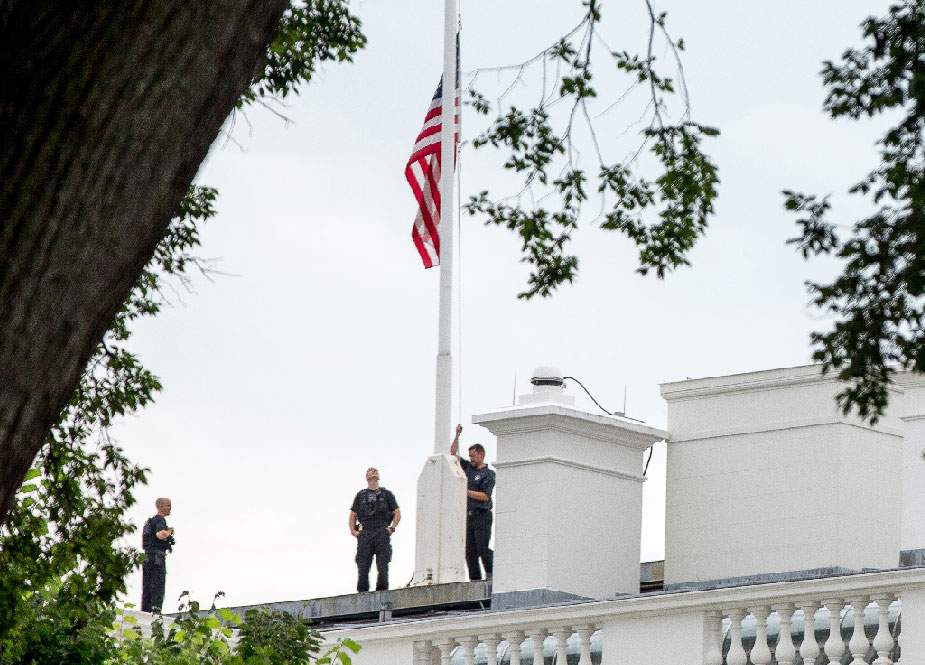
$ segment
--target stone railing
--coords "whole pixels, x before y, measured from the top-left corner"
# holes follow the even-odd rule
[[[666,593],[519,610],[470,612],[447,616],[405,620],[325,631],[326,639],[349,636],[364,648],[354,660],[355,665],[585,665],[816,665],[835,663],[890,665],[899,662],[896,635],[901,612],[902,640],[901,665],[925,665],[925,569],[917,568],[702,591]]]

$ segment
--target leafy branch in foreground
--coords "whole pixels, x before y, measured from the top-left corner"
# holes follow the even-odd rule
[[[905,0],[892,6],[884,18],[869,17],[860,27],[869,44],[862,48],[845,50],[840,63],[826,62],[821,73],[828,94],[823,107],[833,119],[845,117],[855,120],[884,113],[903,114],[879,139],[881,164],[848,190],[850,194],[868,198],[875,212],[854,222],[846,239],[827,218],[831,208],[829,199],[785,190],[785,208],[798,214],[799,235],[789,241],[807,258],[828,254],[842,260],[842,272],[830,283],[807,282],[813,306],[837,316],[831,331],[812,333],[813,358],[822,363],[825,372],[833,371],[848,384],[836,397],[845,414],[855,409],[861,417],[875,423],[887,407],[891,377],[900,369],[925,372],[925,162],[925,75],[921,63],[925,55],[925,0]]]
[[[679,266],[688,265],[686,255],[706,229],[717,193],[718,169],[701,148],[701,139],[719,135],[716,129],[692,122],[680,56],[684,41],[672,39],[666,28],[666,13],[656,14],[649,1],[645,1],[649,22],[648,47],[645,57],[611,50],[597,32],[602,15],[600,0],[584,0],[585,16],[577,26],[534,58],[513,66],[475,70],[469,80],[469,104],[480,114],[489,115],[492,103],[474,87],[479,74],[514,72],[515,78],[498,99],[498,107],[522,79],[526,69],[542,66],[542,92],[539,103],[529,110],[514,106],[496,118],[490,127],[472,142],[476,149],[489,146],[510,152],[503,167],[523,177],[523,189],[515,196],[496,200],[485,190],[471,197],[464,208],[472,215],[485,215],[487,224],[501,225],[520,235],[524,261],[532,267],[527,289],[517,297],[549,296],[558,286],[575,279],[579,258],[567,252],[567,244],[579,224],[582,207],[592,186],[601,198],[600,228],[622,232],[639,248],[639,272],[644,275],[653,270],[660,279]],[[609,59],[630,81],[628,88],[596,117],[609,112],[638,86],[647,86],[649,100],[638,123],[647,120],[641,140],[624,160],[605,160],[590,103],[598,97],[592,64],[598,46],[603,46]],[[656,71],[654,49],[660,36],[673,55],[680,83],[683,111],[678,121],[670,122],[666,98],[676,92],[676,82]],[[574,137],[582,125],[590,137],[598,163],[593,177],[581,165]],[[660,165],[660,171],[651,180],[637,173],[639,156],[647,149]],[[555,126],[552,108],[564,101],[568,105],[560,126]],[[656,210],[656,221],[646,221],[646,215]],[[523,205],[524,194],[530,195],[531,205]],[[543,203],[550,198],[559,205],[549,207]]]

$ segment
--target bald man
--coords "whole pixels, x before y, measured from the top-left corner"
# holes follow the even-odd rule
[[[366,472],[367,487],[356,494],[347,519],[351,535],[357,539],[357,552],[355,560],[358,568],[357,592],[369,592],[369,572],[375,555],[377,570],[376,591],[388,589],[388,567],[392,553],[390,539],[401,519],[401,514],[396,500],[392,492],[379,485],[379,471],[374,467],[369,467]]]
[[[166,553],[171,551],[174,543],[173,535],[174,530],[167,526],[166,517],[170,515],[172,506],[170,498],[158,498],[155,503],[157,513],[146,521],[142,531],[142,544],[145,556],[142,569],[143,579],[143,586],[141,608],[144,612],[161,611],[165,592],[166,570]]]

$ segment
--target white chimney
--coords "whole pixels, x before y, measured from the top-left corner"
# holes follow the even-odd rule
[[[665,585],[726,581],[737,578],[775,579],[783,575],[811,575],[868,568],[894,568],[899,563],[903,432],[901,420],[889,414],[873,426],[841,413],[834,398],[844,386],[816,365],[665,383],[660,390],[668,405]],[[902,394],[897,387],[891,396],[891,404]]]
[[[574,397],[564,394],[562,373],[555,368],[541,367],[535,371],[532,393],[520,396],[517,405],[472,417],[474,423],[484,426],[497,436],[495,538],[493,594],[521,591],[550,590],[599,600],[621,593],[639,593],[640,580],[640,553],[643,453],[650,445],[665,438],[667,433],[626,419],[587,412],[574,407]]]

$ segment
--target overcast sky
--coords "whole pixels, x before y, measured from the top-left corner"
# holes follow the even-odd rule
[[[442,2],[420,0],[357,1],[369,44],[352,65],[330,65],[283,110],[291,124],[257,107],[236,123],[233,142],[218,140],[197,180],[219,189],[218,214],[203,232],[202,256],[217,258],[225,276],[195,281],[195,291],[137,329],[133,346],[166,386],[155,405],[119,426],[117,434],[131,457],[152,469],[132,516],[139,525],[152,513],[156,496],[172,496],[177,546],[168,563],[167,610],[183,589],[205,602],[222,589],[231,605],[352,593],[355,583],[354,542],[346,527],[347,510],[368,466],[376,465],[405,515],[393,540],[392,587],[403,585],[412,577],[416,478],[432,447],[438,270],[423,271],[409,236],[415,206],[402,172],[442,66]],[[836,210],[847,222],[858,208],[842,193],[874,164],[876,128],[866,123],[832,123],[821,112],[820,63],[859,41],[858,22],[888,3],[854,0],[760,3],[654,1],[669,14],[669,29],[685,40],[684,64],[696,121],[719,127],[723,135],[705,146],[720,168],[720,195],[708,233],[691,254],[692,265],[661,281],[635,274],[636,252],[625,238],[587,226],[573,242],[582,262],[577,282],[544,301],[517,301],[527,275],[515,236],[467,217],[462,220],[462,420],[510,403],[515,384],[524,393],[533,366],[550,363],[581,379],[606,407],[620,409],[626,386],[628,414],[664,428],[666,410],[657,388],[661,382],[808,363],[808,333],[827,323],[806,307],[804,279],[825,277],[832,265],[807,266],[784,241],[795,233],[793,219],[782,211],[780,189],[833,193]],[[462,70],[525,61],[581,19],[579,0],[463,0]],[[646,31],[642,2],[603,1],[603,35],[612,49],[644,52]],[[661,444],[645,487],[643,560],[663,558],[664,450]],[[487,187],[502,196],[516,191],[496,155],[466,148],[461,157],[463,197]],[[618,138],[641,114],[646,98],[632,97],[598,120],[602,141],[616,156],[640,126]],[[463,444],[481,441],[493,461],[496,441],[485,430],[468,424]],[[463,118],[464,138],[472,138],[485,122],[467,111]],[[510,82],[492,75],[479,78],[489,98]],[[615,100],[623,88],[605,76],[600,104]],[[129,600],[138,603],[140,574],[129,579]],[[540,95],[529,72],[518,94]],[[596,409],[580,394],[582,408]]]

